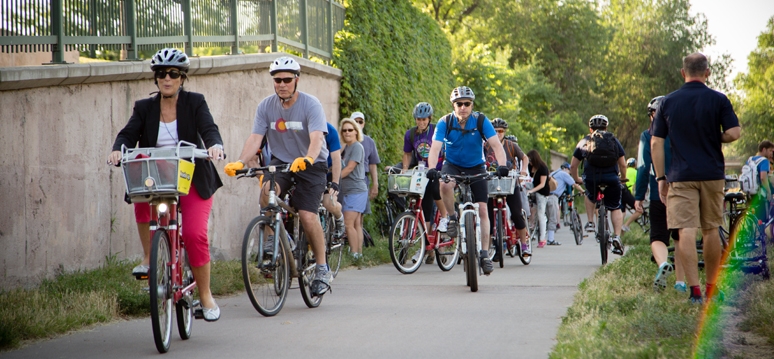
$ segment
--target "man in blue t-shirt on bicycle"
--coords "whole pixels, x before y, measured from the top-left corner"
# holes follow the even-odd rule
[[[585,205],[588,222],[585,226],[586,232],[594,232],[594,212],[597,195],[597,186],[605,183],[604,198],[604,205],[610,213],[614,234],[612,238],[613,254],[623,255],[624,247],[620,237],[623,221],[623,213],[620,209],[621,205],[622,184],[626,179],[626,163],[624,150],[619,141],[606,130],[610,122],[607,117],[602,115],[595,115],[590,118],[589,125],[590,134],[584,137],[577,145],[572,158],[570,173],[578,184],[584,183],[586,188],[586,198]],[[581,161],[585,161],[584,167],[583,182],[578,176],[578,167]]]
[[[484,138],[494,151],[498,165],[498,176],[507,176],[509,171],[506,165],[506,156],[501,143],[492,125],[485,115],[478,112],[473,112],[473,103],[475,99],[475,95],[469,87],[465,86],[456,87],[451,93],[450,98],[454,108],[453,112],[440,119],[437,125],[428,157],[428,178],[438,178],[438,172],[436,166],[441,149],[445,144],[446,156],[441,172],[445,174],[470,176],[486,172],[484,152]],[[481,240],[482,248],[490,248],[490,224],[487,207],[488,195],[487,180],[481,179],[473,182],[470,186],[474,202],[478,203],[479,211]],[[441,182],[440,187],[442,200],[451,213],[447,233],[450,237],[456,237],[458,233],[458,219],[454,210],[454,182],[445,183]],[[489,275],[493,271],[494,267],[489,257],[487,249],[482,249],[480,253],[480,265],[485,275]]]

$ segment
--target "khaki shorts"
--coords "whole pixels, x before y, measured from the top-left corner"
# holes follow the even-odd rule
[[[670,183],[667,198],[667,220],[669,229],[695,228],[710,229],[719,227],[722,223],[722,218],[725,180],[676,182]]]

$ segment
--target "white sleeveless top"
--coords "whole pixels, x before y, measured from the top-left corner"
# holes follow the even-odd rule
[[[173,147],[177,146],[179,137],[177,129],[177,120],[174,120],[169,123],[165,123],[162,121],[160,121],[159,126],[159,130],[156,147],[158,148]]]

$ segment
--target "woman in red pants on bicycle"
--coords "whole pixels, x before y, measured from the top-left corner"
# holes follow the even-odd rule
[[[224,155],[221,136],[202,94],[185,91],[183,88],[190,62],[185,53],[173,48],[167,48],[157,51],[151,61],[151,69],[154,73],[154,79],[159,91],[155,96],[135,102],[133,113],[125,127],[118,134],[107,162],[116,165],[121,161],[121,145],[133,148],[139,143],[139,147],[175,147],[181,140],[197,144],[198,148],[207,148],[211,159],[223,159]],[[196,159],[196,166],[189,194],[179,199],[182,216],[182,224],[185,228],[182,235],[189,257],[194,277],[197,283],[205,321],[215,321],[219,319],[220,311],[210,291],[210,256],[207,230],[214,192],[223,185],[212,162]],[[133,269],[133,276],[147,275],[149,269],[150,249],[150,206],[146,203],[134,203],[138,231],[144,252],[143,262]]]

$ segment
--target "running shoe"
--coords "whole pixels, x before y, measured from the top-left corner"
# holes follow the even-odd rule
[[[622,231],[626,232],[630,231],[630,227],[629,227],[625,225],[622,226]]]
[[[619,236],[614,235],[612,238],[612,245],[613,247],[612,252],[613,254],[622,255],[624,254],[624,247]]]
[[[316,268],[315,271],[315,275],[311,285],[312,296],[321,296],[331,289],[330,284],[333,280],[333,276],[331,271],[327,269],[323,270]]]
[[[673,288],[679,292],[687,292],[687,287],[685,283],[676,283]]]
[[[455,218],[453,218],[449,220],[447,231],[447,235],[452,238],[456,238],[458,235],[458,227],[459,221]]]
[[[549,241],[548,240],[547,245],[558,246],[562,245],[561,244],[560,242],[556,241]]]
[[[422,254],[421,250],[418,250],[412,258],[411,257],[412,263],[416,263],[420,261],[421,259],[421,254]]]
[[[494,269],[494,266],[492,262],[489,258],[488,253],[486,250],[481,250],[480,253],[480,265],[484,274],[488,275],[492,273]]]
[[[663,262],[659,267],[653,283],[653,287],[656,291],[665,289],[667,284],[667,280],[668,276],[672,273],[674,269],[672,265],[667,262]]]
[[[133,268],[132,273],[133,276],[147,276],[149,271],[149,266],[147,265],[140,264]]]
[[[425,264],[433,264],[435,259],[435,253],[434,251],[430,251],[428,255],[426,257]]]
[[[595,227],[593,223],[588,221],[584,227],[585,231],[591,233],[595,232]]]
[[[522,257],[527,257],[531,256],[531,250],[529,245],[525,243],[522,243],[521,246]]]
[[[444,218],[441,218],[438,224],[437,229],[440,232],[447,232],[449,221],[450,220],[446,217],[442,217]]]
[[[345,229],[345,225],[343,216],[340,218],[335,220],[335,226],[334,235],[336,238],[340,238],[343,236]]]

